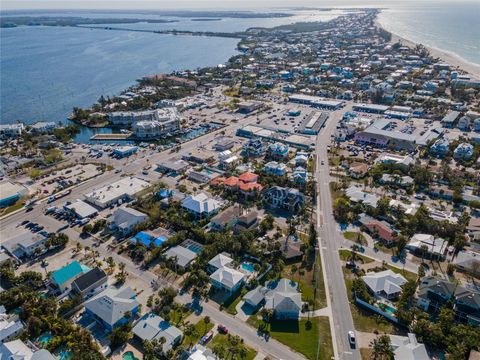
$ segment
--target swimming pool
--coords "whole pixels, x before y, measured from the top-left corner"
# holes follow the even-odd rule
[[[132,351],[129,351],[127,352],[122,355],[122,359],[125,360],[139,360],[139,359],[135,357]]]
[[[68,360],[72,357],[72,353],[68,350],[64,350],[66,349],[62,350],[61,350],[56,354],[58,359],[61,360]]]
[[[49,333],[44,333],[46,334],[42,334],[37,340],[38,342],[44,346],[51,340],[53,336]]]
[[[241,267],[241,268],[251,273],[253,273],[255,271],[254,266],[252,263],[247,262],[242,262]]]
[[[397,309],[386,304],[384,304],[383,309],[384,307],[384,312],[385,312],[391,315],[395,315],[395,314],[397,310]]]

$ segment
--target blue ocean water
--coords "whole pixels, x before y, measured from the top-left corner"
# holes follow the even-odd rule
[[[0,30],[1,42],[1,56],[0,61],[2,74],[0,79],[1,107],[0,111],[2,124],[20,120],[28,123],[41,120],[57,121],[64,120],[74,106],[90,106],[101,94],[114,95],[132,84],[144,75],[220,64],[236,53],[237,39],[197,37],[180,37],[147,33],[106,31],[66,27],[19,27]]]
[[[380,14],[378,19],[380,24],[389,31],[411,41],[416,42],[454,54],[471,63],[480,64],[480,1],[460,1],[453,2],[437,1],[402,2],[383,10]]]

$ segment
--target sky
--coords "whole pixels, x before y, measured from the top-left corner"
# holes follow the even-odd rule
[[[253,9],[306,6],[311,7],[363,7],[380,6],[395,3],[419,2],[416,0],[392,0],[388,1],[382,0],[173,0],[106,0],[3,0],[1,3],[1,10],[28,9],[154,9],[158,10],[165,9],[207,9],[211,10],[216,9],[222,10],[229,9],[239,9],[246,10]],[[454,0],[420,0],[423,2],[429,2],[452,1]]]

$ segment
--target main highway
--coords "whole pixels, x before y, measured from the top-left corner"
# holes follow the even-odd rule
[[[331,311],[331,328],[334,347],[335,358],[343,360],[361,360],[359,350],[350,346],[347,335],[348,331],[354,330],[354,326],[338,251],[342,242],[339,227],[333,216],[332,198],[329,184],[331,180],[329,173],[328,154],[327,147],[331,141],[331,136],[335,131],[337,125],[343,113],[351,110],[351,103],[341,110],[332,112],[325,126],[319,133],[317,137],[315,151],[316,160],[315,177],[317,189],[317,229],[319,240],[319,252],[321,257],[326,287],[327,303]]]

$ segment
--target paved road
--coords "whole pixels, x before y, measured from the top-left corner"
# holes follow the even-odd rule
[[[350,104],[340,111],[332,112],[326,126],[317,136],[316,149],[317,162],[315,176],[317,183],[317,227],[320,240],[320,251],[322,258],[323,270],[327,279],[326,283],[328,287],[327,292],[333,320],[332,337],[336,347],[335,357],[339,359],[356,359],[360,360],[360,354],[358,349],[352,349],[347,338],[347,332],[354,329],[353,321],[350,309],[341,265],[338,253],[339,248],[344,238],[340,235],[338,226],[333,216],[331,195],[329,185],[330,180],[329,171],[327,147],[330,143],[331,136],[334,132],[337,124],[344,112],[352,109]],[[321,164],[323,159],[324,165]]]

